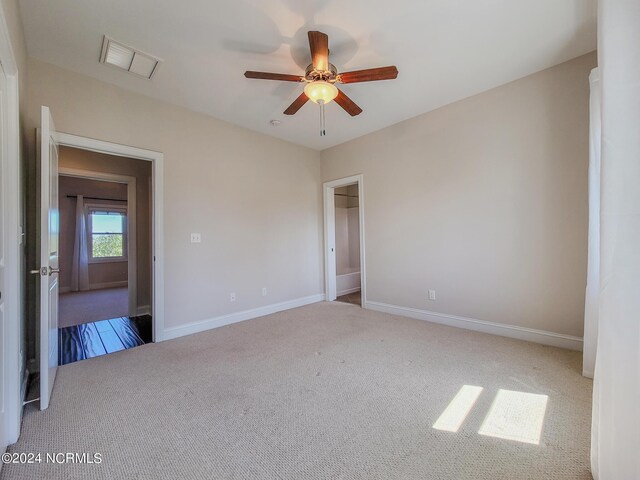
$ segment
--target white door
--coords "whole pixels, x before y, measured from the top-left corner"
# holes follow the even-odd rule
[[[8,161],[7,154],[7,126],[6,122],[7,118],[6,111],[6,76],[0,63],[0,348],[1,350],[0,357],[0,449],[3,453],[6,447],[5,422],[5,396],[4,385],[6,376],[5,371],[5,323],[4,307],[5,295],[5,219],[6,217],[5,212],[6,204],[4,196],[7,189],[5,183],[5,174]]]
[[[40,228],[40,407],[42,411],[48,407],[53,389],[58,363],[58,306],[59,284],[59,250],[58,167],[58,148],[53,121],[48,107],[41,107],[40,154],[41,181]]]

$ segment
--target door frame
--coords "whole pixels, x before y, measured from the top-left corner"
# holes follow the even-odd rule
[[[6,98],[7,102],[7,156],[4,175],[5,185],[0,186],[5,195],[5,233],[6,237],[5,252],[6,261],[5,266],[6,281],[5,286],[5,332],[3,345],[5,374],[4,379],[5,431],[1,432],[3,444],[13,444],[19,439],[22,407],[22,385],[23,381],[20,377],[24,362],[24,352],[21,333],[23,329],[24,310],[22,305],[24,276],[21,251],[24,247],[24,237],[22,225],[23,204],[21,198],[21,158],[19,118],[19,73],[3,9],[0,7],[0,58],[7,80]]]
[[[131,176],[115,174],[72,168],[58,167],[58,176],[81,178],[91,180],[127,184],[127,254],[128,270],[127,274],[128,304],[128,310],[131,316],[138,315],[137,292],[137,215],[136,178]]]
[[[336,269],[335,246],[336,242],[335,235],[335,189],[340,187],[357,184],[358,188],[359,212],[360,260],[361,294],[361,304],[362,308],[366,308],[366,283],[365,240],[364,203],[364,176],[360,174],[323,183],[324,205],[324,221],[325,243],[324,253],[325,265],[325,301],[334,301],[336,298]]]
[[[164,157],[163,153],[71,134],[58,132],[57,137],[59,145],[100,153],[148,161],[152,162],[151,203],[153,214],[151,219],[152,259],[152,308],[153,342],[159,342],[164,340],[164,276],[163,201],[164,197],[163,186],[163,167]]]

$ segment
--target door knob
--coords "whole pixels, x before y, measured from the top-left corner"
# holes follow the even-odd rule
[[[29,273],[31,274],[44,276],[51,275],[56,273],[60,273],[60,269],[58,268],[53,268],[49,266],[47,269],[47,267],[43,267],[40,269],[32,270],[31,269]]]

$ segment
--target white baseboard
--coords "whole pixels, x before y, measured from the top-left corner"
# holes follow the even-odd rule
[[[145,315],[149,315],[151,311],[150,305],[141,305],[143,306],[138,306],[136,310],[136,316]]]
[[[337,297],[348,294],[357,292],[361,290],[360,286],[356,287],[340,291],[339,291],[336,293]]]
[[[116,288],[127,287],[128,285],[128,281],[124,280],[126,281],[105,282],[101,283],[90,284],[89,287],[90,290],[96,290],[103,289]]]
[[[325,294],[318,294],[309,296],[243,311],[217,317],[170,328],[165,328],[162,340],[168,340],[192,334],[259,317],[323,301],[325,300]]]
[[[116,282],[109,282],[90,284],[89,286],[89,290],[95,290],[113,288],[128,287],[128,281],[118,281]],[[59,287],[59,292],[60,294],[73,292],[70,286]]]
[[[589,370],[585,370],[583,369],[582,375],[587,378],[593,379],[594,377],[594,372]]]
[[[583,338],[511,325],[496,323],[470,318],[393,305],[370,301],[364,303],[364,308],[382,312],[465,329],[528,341],[552,346],[581,351],[583,347]]]

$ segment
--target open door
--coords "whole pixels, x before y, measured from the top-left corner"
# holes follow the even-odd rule
[[[53,120],[48,107],[42,106],[41,113],[40,146],[39,151],[41,175],[40,192],[41,196],[40,211],[40,285],[40,409],[45,410],[49,404],[53,388],[58,365],[58,307],[59,285],[59,220],[58,197],[58,147]]]

